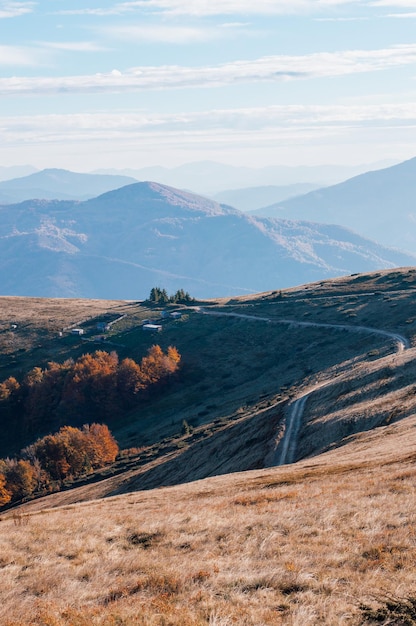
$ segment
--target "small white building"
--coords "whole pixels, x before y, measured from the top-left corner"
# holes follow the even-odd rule
[[[142,328],[144,331],[153,332],[161,332],[162,330],[162,325],[152,324],[148,323],[150,324],[143,324]]]
[[[84,330],[80,328],[75,328],[71,330],[71,333],[72,335],[81,336],[84,334]]]
[[[170,315],[172,318],[177,319],[181,318],[182,317],[182,313],[177,311],[176,312],[172,312]]]

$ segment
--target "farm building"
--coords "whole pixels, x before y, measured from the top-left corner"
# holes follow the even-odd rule
[[[142,327],[144,331],[155,332],[160,332],[162,331],[162,327],[161,325],[151,324],[144,324]]]

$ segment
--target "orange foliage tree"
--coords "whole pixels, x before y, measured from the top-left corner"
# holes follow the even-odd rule
[[[12,495],[8,489],[6,487],[6,478],[4,474],[0,472],[0,506],[3,506],[7,504],[11,501]]]
[[[62,363],[49,362],[46,368],[36,367],[29,371],[20,383],[14,377],[10,377],[0,384],[0,431],[11,433],[27,440],[40,433],[57,431],[64,423],[79,426],[86,421],[104,421],[118,416],[123,411],[135,405],[142,396],[166,380],[179,368],[181,357],[176,348],[171,346],[164,352],[159,345],[153,345],[138,364],[131,357],[119,361],[117,353],[100,350],[83,355],[76,360],[69,359]],[[68,470],[59,454],[55,474],[65,476]],[[50,457],[58,452],[53,440],[48,440],[44,445],[53,447]]]
[[[7,491],[10,493],[12,500],[17,500],[32,494],[36,484],[35,477],[35,473],[30,462],[26,460],[7,459],[0,462],[0,468],[1,472],[5,478]]]
[[[0,401],[8,400],[12,396],[16,394],[20,388],[19,384],[15,377],[8,377],[4,382],[0,383]]]
[[[119,451],[119,448],[107,425],[103,424],[94,423],[91,425],[84,425],[82,433],[86,438],[86,444],[88,452],[89,461],[91,464],[92,468],[98,468],[113,463],[116,458]]]
[[[35,493],[44,493],[53,489],[60,488],[62,480],[69,477],[74,478],[110,464],[114,462],[119,452],[118,444],[105,424],[94,423],[90,425],[84,425],[82,429],[66,426],[62,428],[56,433],[45,436],[23,450],[21,459],[0,459],[0,507],[25,498]]]
[[[107,426],[102,424],[92,424],[91,426],[87,425],[80,429],[69,426],[62,427],[58,432],[52,435],[48,435],[38,440],[25,451],[32,457],[38,459],[41,467],[50,475],[53,480],[61,480],[69,476],[75,477],[114,462],[119,450],[117,443],[111,434]]]

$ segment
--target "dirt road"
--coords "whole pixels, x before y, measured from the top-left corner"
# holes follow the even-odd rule
[[[298,438],[303,421],[303,417],[306,401],[315,391],[333,383],[335,379],[334,378],[318,383],[305,390],[291,402],[286,418],[284,435],[276,449],[268,466],[289,464],[295,461]],[[287,324],[293,327],[303,327],[326,328],[357,333],[367,333],[381,336],[394,342],[396,346],[396,354],[411,347],[408,339],[400,334],[385,330],[377,329],[365,326],[356,326],[344,324],[338,324],[307,322],[290,319],[283,319],[277,320],[265,317],[229,312],[211,311],[201,307],[194,307],[197,312],[208,315],[235,317],[250,320],[276,324]],[[350,375],[349,371],[336,377],[337,382]]]

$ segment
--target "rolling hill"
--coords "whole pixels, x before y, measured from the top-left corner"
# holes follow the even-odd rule
[[[365,173],[338,184],[310,192],[308,194],[257,210],[254,215],[291,219],[310,220],[322,223],[332,223],[341,225],[384,245],[390,246],[412,253],[416,253],[416,230],[415,226],[416,214],[415,204],[416,196],[416,157],[402,163],[383,169]]]
[[[154,183],[135,183],[83,202],[31,200],[15,205],[0,207],[0,279],[4,294],[59,297],[124,298],[145,298],[153,286],[162,285],[171,293],[182,287],[197,297],[213,297],[250,293],[300,284],[337,275],[414,264],[414,257],[378,245],[338,226],[318,225],[314,223],[251,217],[237,210],[199,196]]]
[[[414,510],[416,396],[414,390],[416,367],[415,268],[337,278],[286,290],[218,300],[182,308],[181,320],[167,319],[158,338],[163,346],[175,343],[183,356],[182,377],[134,413],[111,424],[122,446],[144,445],[120,465],[78,487],[47,496],[0,514],[2,579],[0,621],[17,626],[51,623],[57,626],[118,623],[187,626],[237,623],[249,626],[285,624],[369,626],[373,624],[412,624],[416,604]],[[157,318],[161,309],[142,303],[1,298],[1,370],[10,374],[37,362],[95,349],[90,330],[98,319],[111,313],[123,318],[113,326],[106,341],[123,355],[141,353],[153,339],[140,329],[143,316]],[[279,450],[288,435],[295,440],[294,464],[279,466]],[[57,328],[77,324],[86,328],[86,337],[57,336]],[[298,431],[291,428],[294,407],[306,396]],[[184,419],[191,428],[181,429]],[[9,330],[12,318],[17,329]]]

